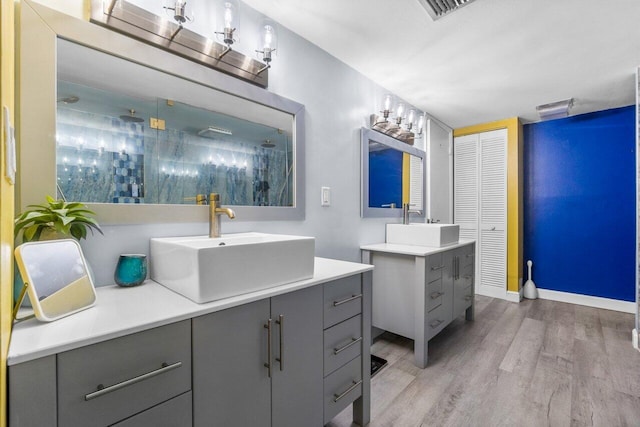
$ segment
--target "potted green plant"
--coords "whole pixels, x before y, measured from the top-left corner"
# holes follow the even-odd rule
[[[47,195],[47,204],[31,205],[15,219],[14,234],[16,238],[22,233],[22,241],[25,242],[70,237],[80,240],[86,238],[88,230],[97,231],[103,234],[96,220],[92,216],[96,214],[80,202],[67,202],[63,200],[56,200]]]
[[[14,230],[14,238],[21,237],[21,242],[26,242],[67,238],[71,237],[77,240],[86,238],[88,230],[102,232],[96,220],[92,216],[96,214],[80,202],[67,202],[63,200],[56,200],[47,195],[47,204],[31,205],[15,219]],[[14,278],[14,302],[16,302],[23,286],[23,282],[16,268]],[[93,278],[92,272],[88,264],[89,274]]]

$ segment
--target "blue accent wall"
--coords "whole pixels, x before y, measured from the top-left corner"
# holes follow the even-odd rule
[[[635,107],[631,106],[562,119],[532,124],[524,125],[524,271],[526,281],[526,260],[533,260],[533,278],[538,288],[635,302],[634,284],[635,280]]]

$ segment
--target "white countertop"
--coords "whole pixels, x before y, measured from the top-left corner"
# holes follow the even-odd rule
[[[385,243],[365,245],[361,246],[360,249],[369,251],[390,253],[417,256],[426,256],[437,253],[446,251],[467,245],[475,242],[475,240],[460,239],[458,243],[440,247],[434,247],[413,245],[401,244],[391,244]]]
[[[314,278],[203,304],[198,304],[150,280],[139,286],[130,288],[114,286],[97,287],[97,300],[94,307],[49,323],[39,322],[34,318],[16,323],[13,328],[7,363],[13,365],[149,329],[282,294],[371,270],[373,266],[369,265],[315,257]]]

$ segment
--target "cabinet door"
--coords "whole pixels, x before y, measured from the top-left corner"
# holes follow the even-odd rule
[[[321,285],[271,298],[271,315],[274,322],[272,386],[272,425],[278,427],[323,426],[323,297]]]
[[[264,365],[267,360],[267,330],[264,326],[269,318],[269,300],[267,299],[202,316],[193,319],[193,380],[194,426],[214,427],[219,426],[271,426],[271,392],[268,371]]]

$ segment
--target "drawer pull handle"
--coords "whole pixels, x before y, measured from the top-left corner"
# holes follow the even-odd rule
[[[445,321],[442,320],[437,320],[435,321],[431,323],[430,322],[430,326],[431,328],[435,328],[437,327]]]
[[[443,293],[445,292],[434,292],[430,294],[431,299],[436,299],[445,294]]]
[[[145,380],[180,367],[182,366],[182,362],[179,361],[170,365],[163,363],[161,368],[152,371],[107,387],[101,384],[97,386],[97,390],[84,396],[85,401],[88,401],[118,390],[128,386]]]
[[[463,276],[465,280],[469,280],[473,277],[470,275],[467,275]]]
[[[283,371],[284,365],[284,315],[279,315],[279,319],[275,321],[279,326],[280,339],[279,346],[280,357],[276,358],[274,359],[279,362],[280,367],[280,371]]]
[[[333,302],[333,306],[336,307],[338,306],[362,297],[364,295],[360,294],[355,295],[355,294],[350,297],[340,301],[335,301]]]
[[[471,295],[467,295],[466,297],[465,295],[465,300],[468,301],[472,300],[473,298],[473,296]]]
[[[264,363],[264,367],[266,367],[268,371],[268,377],[271,378],[272,374],[272,362],[271,364],[272,356],[272,348],[271,344],[272,338],[272,319],[268,319],[266,324],[263,325],[264,328],[267,329],[267,357],[268,361]]]
[[[466,254],[466,257],[469,258],[474,256],[474,254]]]
[[[431,271],[441,270],[441,269],[445,268],[445,265],[440,265],[442,266],[435,267],[431,267]]]
[[[334,348],[334,355],[337,355],[348,348],[359,342],[363,340],[362,336],[358,338],[352,338],[352,341],[340,348]]]
[[[347,390],[340,394],[334,394],[334,400],[333,398],[334,403],[336,403],[349,393],[362,384],[363,380],[358,380],[360,381],[352,381],[352,384]]]

